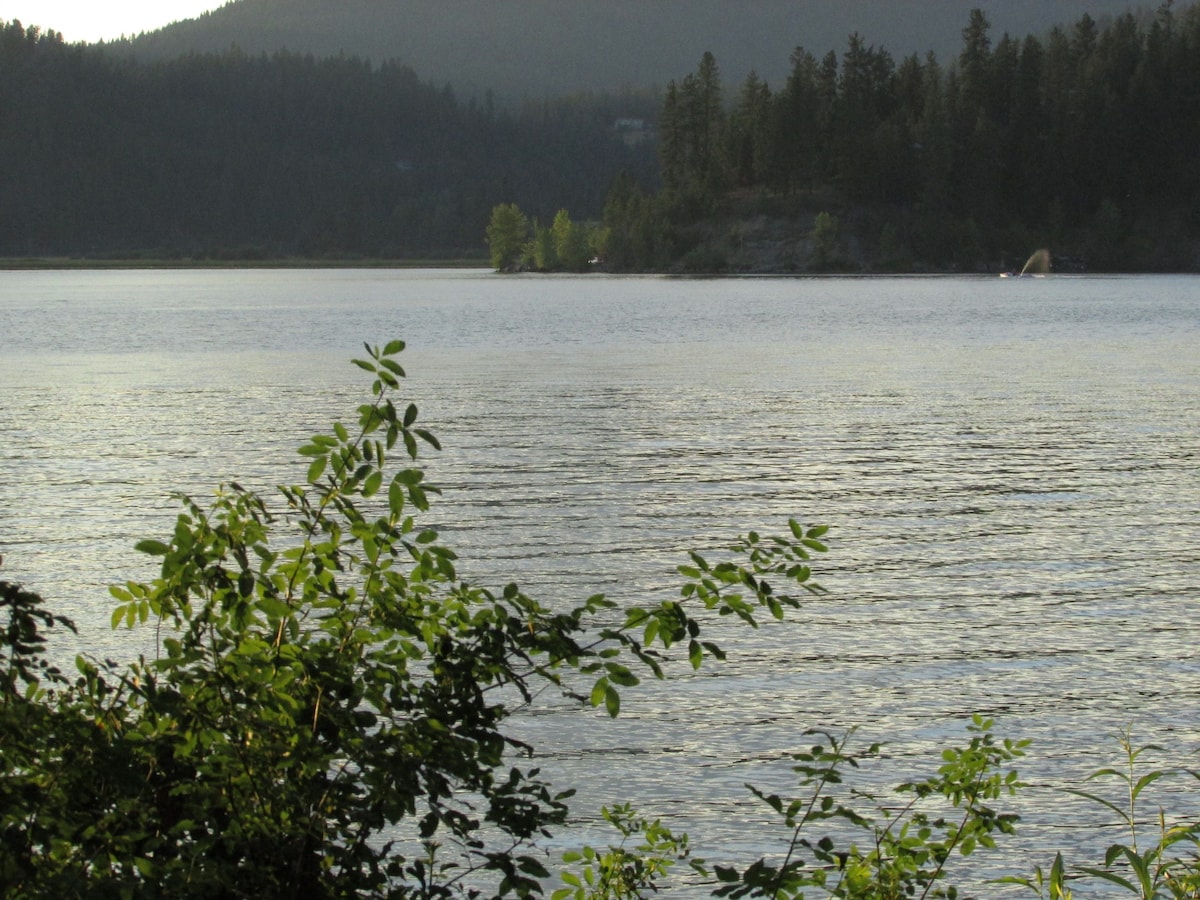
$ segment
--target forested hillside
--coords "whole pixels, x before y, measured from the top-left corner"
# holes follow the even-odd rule
[[[520,205],[517,220],[546,229],[565,208],[573,222],[588,223],[594,245],[570,256],[600,255],[612,269],[709,271],[982,270],[1017,266],[1036,247],[1050,246],[1059,266],[1106,270],[1197,270],[1200,256],[1200,7],[1167,4],[1151,16],[1129,13],[1100,22],[1089,15],[1040,35],[997,35],[985,12],[974,11],[960,27],[960,50],[947,59],[916,53],[901,58],[852,34],[844,51],[793,48],[782,80],[728,79],[719,56],[706,52],[658,92],[598,93],[513,105],[457,95],[397,62],[374,63],[352,56],[253,55],[234,49],[146,63],[107,48],[66,44],[59,35],[9,22],[0,35],[0,257],[59,255],[245,259],[305,256],[319,259],[481,257],[490,214],[499,204]]]
[[[972,269],[1019,265],[1035,247],[1050,246],[1063,265],[1110,270],[1196,270],[1200,260],[1200,7],[1177,12],[1167,3],[1148,22],[1128,13],[1103,26],[1087,15],[1042,37],[993,39],[986,14],[976,9],[968,21],[959,55],[947,65],[914,55],[897,62],[887,51],[852,38],[846,54],[818,56],[798,48],[787,80],[775,89],[753,75],[730,91],[723,90],[719,60],[706,54],[696,71],[667,86],[659,127],[664,190],[654,198],[625,185],[609,199],[609,264],[636,269],[669,265],[702,270],[763,269],[760,237],[750,226],[758,219],[801,221],[812,234],[789,246],[786,226],[767,265],[777,269]]]
[[[548,101],[524,110],[499,112],[484,102],[459,102],[450,91],[423,83],[412,70],[397,63],[374,65],[353,57],[315,58],[293,54],[250,55],[234,50],[143,64],[94,47],[66,44],[59,35],[9,22],[0,32],[0,256],[92,255],[389,257],[484,254],[483,230],[492,205],[516,197],[550,218],[559,204],[598,216],[606,190],[618,172],[630,169],[653,181],[658,167],[652,146],[628,147],[613,127],[619,117],[654,115],[658,100],[631,94]]]
[[[845,50],[849,34],[857,32],[868,45],[885,46],[899,57],[933,50],[943,60],[958,53],[961,29],[978,0],[536,0],[237,0],[204,16],[137,37],[129,46],[142,59],[168,59],[192,51],[217,52],[236,46],[249,53],[288,51],[324,56],[342,53],[381,62],[396,58],[436,85],[450,83],[462,97],[492,91],[501,99],[515,101],[580,92],[660,87],[694,67],[703,51],[713,52],[730,81],[740,82],[752,69],[774,85],[787,76],[789,53],[799,44],[818,52]],[[1086,13],[1099,20],[1141,5],[1151,14],[1160,0],[1007,0],[983,4],[997,33],[1042,35],[1056,24],[1073,21]]]

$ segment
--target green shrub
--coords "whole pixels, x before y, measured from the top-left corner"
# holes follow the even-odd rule
[[[819,588],[808,565],[826,530],[791,522],[784,537],[743,536],[719,563],[691,552],[678,596],[621,610],[600,594],[567,611],[547,609],[512,583],[494,591],[459,579],[454,552],[420,521],[435,493],[417,459],[437,438],[417,424],[417,407],[398,403],[401,341],[355,361],[374,381],[353,429],[339,423],[298,448],[308,462],[305,484],[281,487],[274,501],[230,483],[207,508],[187,498],[167,540],[142,540],[136,549],[162,560],[158,579],[114,586],[113,627],[153,627],[157,653],[126,665],[80,657],[71,677],[47,661],[45,633],[74,626],[43,609],[40,596],[0,581],[0,871],[4,897],[409,898],[540,895],[550,889],[557,899],[646,897],[683,871],[690,887],[721,897],[955,897],[950,864],[1012,832],[1017,818],[993,805],[1019,788],[1014,764],[1026,743],[996,739],[991,721],[975,717],[965,746],[944,750],[938,771],[882,797],[844,788],[843,780],[879,750],[849,751],[850,735],[825,734],[792,761],[801,791],[793,799],[749,789],[781,819],[782,851],[737,870],[692,857],[688,839],[622,805],[602,812],[621,838],[617,845],[568,851],[555,881],[542,842],[566,824],[573,790],[550,784],[528,761],[534,749],[509,733],[506,722],[548,689],[618,716],[625,690],[647,675],[663,679],[672,660],[699,670],[706,657],[724,658],[698,618],[711,611],[754,627],[763,614],[780,620]],[[1148,847],[1139,830],[1141,793],[1168,772],[1136,772],[1139,755],[1125,739],[1128,768],[1096,773],[1120,779],[1128,793],[1124,805],[1084,792],[1127,824],[1132,842],[1113,846],[1102,865],[1067,868],[1059,855],[1049,871],[1010,880],[1049,898],[1067,898],[1071,879],[1098,878],[1143,897],[1200,897],[1197,824],[1163,818]]]
[[[532,749],[505,731],[506,720],[548,686],[571,696],[568,674],[591,679],[587,702],[618,714],[622,691],[648,673],[661,678],[672,655],[700,668],[704,656],[721,654],[692,613],[703,607],[753,621],[758,608],[777,616],[801,603],[786,587],[815,592],[807,561],[824,529],[793,528],[787,537],[767,541],[753,534],[738,544],[740,562],[713,564],[694,554],[680,598],[624,611],[613,626],[612,602],[598,594],[566,613],[546,608],[511,584],[494,591],[458,579],[455,554],[419,521],[435,491],[416,462],[420,448],[438,447],[435,437],[418,425],[416,406],[396,404],[402,342],[395,342],[355,363],[373,376],[372,399],[360,407],[354,429],[338,423],[299,448],[309,461],[306,484],[280,488],[281,505],[231,483],[207,509],[188,498],[167,541],[143,540],[136,548],[162,560],[157,580],[116,586],[113,625],[152,626],[159,637],[158,653],[124,668],[81,659],[74,682],[44,664],[40,628],[66,623],[39,611],[39,599],[6,585],[8,616],[3,707],[4,800],[0,870],[11,892],[28,895],[278,897],[440,896],[477,889],[498,894],[536,892],[549,876],[536,842],[565,822],[570,790],[558,790],[525,763]]]

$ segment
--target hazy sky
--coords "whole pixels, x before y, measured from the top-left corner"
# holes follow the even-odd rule
[[[175,21],[194,17],[205,11],[223,6],[226,0],[0,0],[0,21],[19,20],[24,26],[35,25],[61,32],[67,42],[108,40],[158,28]]]

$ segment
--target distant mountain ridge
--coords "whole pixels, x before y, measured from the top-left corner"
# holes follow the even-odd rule
[[[235,47],[249,53],[289,51],[325,56],[344,54],[381,62],[392,58],[412,68],[423,81],[451,85],[462,95],[483,95],[487,90],[508,99],[538,99],[584,92],[659,87],[692,71],[705,50],[714,53],[727,86],[739,84],[752,69],[777,88],[786,75],[792,50],[800,45],[819,57],[832,50],[841,54],[851,33],[858,32],[868,45],[885,48],[896,58],[933,51],[943,63],[957,55],[971,8],[982,8],[992,25],[992,36],[1042,34],[1055,25],[1071,26],[1086,13],[1099,21],[1127,11],[1151,13],[1157,6],[1123,0],[352,0],[234,0],[218,10],[137,37],[128,43],[138,58],[155,59]]]

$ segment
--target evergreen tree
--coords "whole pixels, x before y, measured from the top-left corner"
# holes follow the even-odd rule
[[[828,93],[822,89],[820,65],[814,56],[802,48],[796,48],[792,55],[791,71],[779,101],[778,126],[775,136],[780,145],[776,155],[780,162],[780,176],[776,183],[780,189],[789,192],[797,188],[811,190],[823,171],[821,148],[825,146],[827,135],[825,127],[832,117]]]
[[[834,141],[837,177],[848,197],[857,200],[879,200],[885,193],[884,159],[876,135],[877,130],[890,113],[893,100],[892,78],[894,65],[891,56],[886,51],[867,46],[857,33],[850,36],[848,51],[842,59],[837,101],[834,111]]]
[[[675,192],[681,189],[685,175],[686,166],[685,147],[684,112],[681,107],[680,92],[676,83],[673,79],[667,86],[664,100],[659,118],[659,146],[662,180],[668,191]]]
[[[977,7],[970,12],[969,22],[963,30],[963,48],[959,56],[959,69],[962,81],[961,96],[965,118],[974,119],[979,109],[986,108],[991,79],[991,52],[990,23],[983,11]]]
[[[694,171],[706,194],[713,194],[724,186],[724,171],[721,142],[725,121],[721,81],[717,61],[711,52],[705,52],[700,62],[694,79],[691,83],[694,93],[691,104],[695,118],[692,127],[695,150]]]
[[[727,168],[735,185],[744,187],[767,183],[771,171],[773,98],[769,86],[752,71],[744,83],[729,117],[726,135]]]

